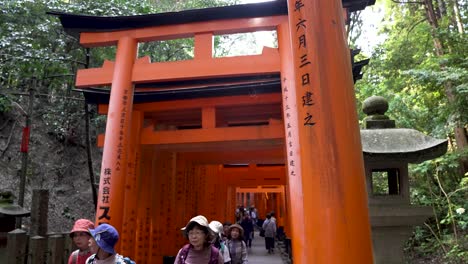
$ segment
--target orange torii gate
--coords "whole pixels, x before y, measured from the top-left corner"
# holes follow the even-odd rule
[[[84,91],[88,101],[98,104],[100,113],[107,114],[106,134],[99,141],[104,146],[96,222],[111,222],[121,233],[120,252],[135,258],[138,263],[161,263],[163,255],[174,255],[183,243],[182,237],[175,235],[191,216],[201,213],[214,220],[226,216],[226,208],[217,209],[222,197],[232,206],[235,193],[219,175],[219,163],[197,162],[198,158],[190,153],[206,152],[229,159],[229,153],[234,153],[232,160],[245,158],[260,159],[257,154],[271,151],[273,160],[283,153],[282,163],[287,165],[286,189],[294,263],[373,263],[362,157],[352,80],[350,53],[346,43],[343,8],[362,9],[374,0],[317,0],[312,1],[280,1],[132,17],[106,18],[50,12],[60,17],[63,26],[70,32],[80,33],[80,44],[86,47],[117,46],[115,62],[107,62],[100,68],[78,70],[76,86]],[[251,32],[260,30],[276,30],[278,35],[278,49],[266,48],[261,55],[221,58],[212,58],[213,35]],[[152,63],[148,58],[137,58],[138,42],[194,37],[194,60]],[[96,86],[111,86],[108,99],[97,98],[102,92]],[[216,80],[215,84],[197,85],[186,83],[195,80]],[[263,92],[253,96],[248,92],[252,85]],[[228,85],[236,93],[222,93]],[[172,98],[167,94],[176,93],[180,95]],[[206,95],[215,88],[217,93]]]
[[[285,227],[286,233],[290,233],[289,226],[285,225],[286,223],[287,210],[286,206],[285,187],[284,185],[261,185],[263,186],[251,187],[237,187],[235,191],[239,194],[260,194],[261,196],[257,198],[255,204],[258,211],[258,215],[263,219],[265,219],[266,214],[272,212],[270,211],[275,211],[276,215],[275,217],[277,220],[277,227],[281,226]]]
[[[248,194],[252,195],[250,198],[250,205],[255,204],[258,211],[259,217],[265,218],[268,208],[277,212],[283,212],[280,215],[278,225],[284,225],[285,223],[284,219],[286,214],[285,209],[285,196],[284,187],[287,181],[287,175],[285,165],[262,165],[250,164],[247,166],[223,166],[219,174],[225,181],[227,185],[236,190],[236,205],[240,205],[247,206],[246,201],[246,195]],[[273,194],[276,199],[274,200],[270,199],[271,204],[267,204],[264,195]],[[234,211],[230,213],[232,215]]]

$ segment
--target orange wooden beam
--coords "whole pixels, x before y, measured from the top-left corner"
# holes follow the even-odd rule
[[[163,144],[181,144],[195,143],[214,142],[237,141],[260,140],[265,140],[284,139],[284,129],[283,125],[277,124],[272,125],[262,126],[217,128],[201,129],[175,130],[176,131],[154,131],[152,127],[145,128],[142,132],[142,137],[141,144],[148,144],[152,145]]]
[[[205,129],[211,129],[216,127],[216,112],[214,107],[208,106],[202,108],[202,128]]]
[[[263,164],[284,164],[285,160],[284,150],[283,147],[278,147],[276,148],[267,149],[261,150],[250,150],[252,151],[239,150],[235,151],[231,150],[212,152],[187,152],[178,154],[183,158],[187,159],[199,164],[244,164],[248,163]]]
[[[134,65],[132,73],[132,83],[139,83],[165,81],[204,79],[222,77],[245,76],[278,73],[280,72],[279,63],[279,55],[276,49],[269,48],[264,50],[264,54],[258,55],[204,59],[168,62],[161,62],[151,63],[148,61],[140,60]],[[114,63],[110,62],[105,62],[102,68],[82,69],[77,71],[76,86],[78,87],[103,86],[111,84],[114,71]]]
[[[286,185],[286,170],[284,166],[268,166],[262,167],[250,166],[246,168],[223,168],[220,173],[220,176],[225,179],[225,181],[227,184],[239,187],[255,187],[263,185]]]
[[[116,44],[117,40],[124,36],[131,36],[141,42],[193,37],[196,33],[211,32],[217,35],[250,32],[268,30],[274,30],[275,26],[287,20],[287,16],[274,16],[270,17],[248,18],[241,19],[223,20],[200,22],[187,24],[160,26],[135,29],[117,31],[113,32],[82,32],[80,35],[80,44],[86,47],[111,46]]]
[[[198,60],[203,59],[208,59],[212,58],[213,44],[213,35],[210,31],[209,33],[203,33],[195,34],[195,38],[194,41],[195,45],[194,52],[194,58]]]
[[[237,187],[236,190],[237,193],[281,193],[284,191],[284,187],[280,186],[259,186],[255,188],[243,187]]]
[[[202,98],[187,100],[177,100],[157,102],[135,104],[133,109],[145,112],[156,112],[177,110],[186,109],[193,109],[207,107],[228,107],[241,106],[265,104],[281,103],[282,99],[280,93],[271,93],[267,94],[259,94],[254,96],[248,95],[231,96],[221,97]],[[99,104],[98,107],[98,114],[107,114],[108,110],[108,105]]]

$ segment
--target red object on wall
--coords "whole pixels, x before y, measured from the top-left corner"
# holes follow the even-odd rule
[[[26,153],[28,152],[29,139],[30,135],[30,127],[24,127],[23,129],[22,140],[21,147],[20,151]]]

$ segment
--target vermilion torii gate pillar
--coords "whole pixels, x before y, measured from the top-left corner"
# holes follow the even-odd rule
[[[121,192],[124,188],[127,170],[127,164],[129,161],[127,158],[133,107],[133,93],[132,72],[137,54],[137,42],[134,38],[128,37],[123,37],[118,40],[115,65],[113,73],[111,92],[106,129],[107,133],[105,138],[102,163],[101,166],[100,189],[98,199],[96,222],[101,223],[108,222],[112,218],[112,222],[115,226],[122,227],[122,218],[124,211],[122,206],[124,195],[110,195]]]
[[[174,204],[190,209],[194,204],[193,197],[203,197],[199,191],[203,186],[199,180],[205,176],[215,178],[215,170],[188,173],[186,180],[196,185],[181,202],[173,200],[175,194],[169,193],[183,176],[174,175],[175,167],[180,165],[172,152],[159,157],[158,147],[170,145],[185,146],[192,144],[206,146],[218,145],[227,136],[235,143],[223,145],[228,152],[231,146],[250,147],[242,142],[268,144],[284,139],[287,172],[287,188],[289,225],[292,231],[293,262],[302,264],[317,263],[373,263],[363,164],[353,89],[350,55],[345,36],[342,4],[340,0],[294,1],[290,0],[208,10],[163,16],[160,23],[157,18],[139,17],[123,18],[119,23],[95,26],[106,19],[79,16],[75,25],[67,24],[67,19],[74,15],[60,14],[64,27],[80,32],[80,43],[87,47],[118,45],[115,63],[106,63],[100,68],[80,70],[77,77],[77,87],[111,86],[101,174],[96,222],[111,222],[121,232],[127,241],[143,240],[133,249],[121,247],[125,253],[138,252],[140,259],[158,264],[149,252],[167,252],[176,243],[154,244],[172,231],[156,212],[157,206],[168,209]],[[243,127],[218,126],[216,112],[221,108],[229,108],[229,97],[225,96],[222,100],[198,100],[194,107],[201,112],[201,128],[189,129],[156,131],[153,126],[144,126],[146,113],[150,115],[159,111],[192,110],[184,107],[187,102],[147,102],[141,105],[133,104],[134,85],[138,84],[219,79],[231,77],[242,78],[280,74],[284,135],[281,130],[283,124],[268,121],[268,125]],[[258,31],[261,30],[278,30],[278,49],[266,49],[263,54],[244,57],[213,58],[211,50],[213,35]],[[194,37],[194,60],[154,63],[142,57],[136,61],[138,42]],[[125,195],[136,192],[126,190],[126,184],[138,186],[139,200],[136,212],[128,209],[136,204],[134,199],[124,200]],[[130,147],[129,143],[138,144],[138,140],[129,140],[136,136],[140,137],[139,144],[144,147]],[[127,221],[136,220],[136,225],[127,225],[121,219],[125,216]],[[257,96],[263,100],[274,100],[274,95]],[[127,238],[135,228],[138,238]],[[169,165],[165,170],[161,164],[165,159]],[[243,94],[244,101],[256,100]],[[162,202],[164,198],[162,192],[172,200]],[[348,4],[363,1],[342,0]],[[133,174],[139,179],[127,180]],[[143,231],[151,228],[151,235]],[[155,187],[160,193],[152,192]]]
[[[325,0],[321,1],[288,1],[289,27],[292,49],[293,69],[285,69],[282,75],[286,137],[291,202],[302,202],[303,209],[296,205],[291,205],[291,217],[303,217],[303,221],[295,220],[307,228],[302,229],[293,223],[293,252],[295,260],[299,257],[299,263],[372,263],[372,254],[364,172],[364,166],[361,147],[349,52],[347,45],[341,0]],[[290,56],[289,51],[281,48],[282,44],[286,44],[287,38],[282,34],[280,49],[282,58]]]

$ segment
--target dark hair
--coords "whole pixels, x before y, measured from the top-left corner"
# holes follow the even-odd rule
[[[195,222],[191,222],[187,225],[187,229],[186,227],[185,231],[187,234],[188,237],[188,232],[194,228],[196,227],[204,232],[205,236],[206,234],[210,234],[208,228],[204,226],[202,226],[199,224]]]
[[[210,233],[207,227],[203,226],[202,226],[196,222],[190,222],[187,226],[185,230],[185,234],[187,238],[189,237],[188,235],[189,231],[195,228],[196,227],[201,230],[205,234],[205,238],[204,247],[206,247],[211,244],[211,242],[214,238],[212,234],[213,233]]]
[[[270,213],[269,215],[268,213],[266,216],[267,219],[270,219],[271,217]]]
[[[233,224],[231,222],[227,221],[223,223],[223,227],[226,226],[230,226]]]

